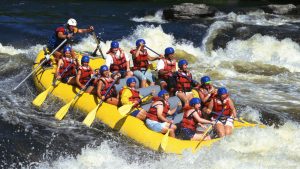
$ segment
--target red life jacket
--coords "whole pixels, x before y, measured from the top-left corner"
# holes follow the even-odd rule
[[[61,76],[63,78],[76,75],[75,63],[74,63],[73,59],[65,57],[62,57],[63,64],[64,65],[60,66],[59,71],[59,73]],[[65,69],[68,68],[67,70]]]
[[[163,103],[161,104],[157,104],[154,106],[151,106],[147,114],[147,118],[149,118],[151,120],[159,122],[164,122],[162,121],[158,118],[157,111],[157,107],[155,106],[161,105],[163,106],[163,111],[162,113],[163,117],[167,117],[167,114],[170,109],[170,105],[169,102],[166,101],[158,97],[153,97],[153,103],[157,101],[161,101]]]
[[[107,53],[110,54],[113,60],[113,62],[110,66],[110,71],[113,72],[113,71],[126,70],[127,68],[127,66],[125,54],[122,50],[119,49],[120,55],[121,56],[118,56],[115,54],[111,52]]]
[[[199,97],[201,92],[204,96],[205,97],[207,97],[209,94],[208,90],[203,86],[199,86],[194,88],[198,93]],[[202,101],[201,105],[204,105],[202,106],[208,107],[209,104],[211,100],[215,97],[217,96],[215,95],[211,95],[206,102],[203,102],[203,100],[200,101]]]
[[[177,86],[176,84],[177,90],[178,91],[189,92],[191,91],[192,75],[193,74],[189,73],[186,75],[182,74],[182,71],[178,71],[176,80],[177,82]]]
[[[103,88],[101,90],[101,95],[104,96],[110,87],[111,85],[114,81],[114,79],[110,77],[109,78],[103,77],[100,78],[100,79],[104,84]],[[112,88],[107,95],[106,98],[109,98],[115,96],[116,92],[114,87],[112,87]]]
[[[139,101],[141,99],[139,93],[140,92],[134,89],[128,88],[125,89],[129,89],[131,91],[132,95],[129,99],[129,101]],[[124,88],[122,88],[119,93],[120,97],[122,95]]]
[[[93,72],[90,66],[86,67],[85,66],[81,66],[80,65],[79,70],[81,70],[81,75],[79,80],[81,84],[85,84],[90,80],[91,76],[91,75]]]
[[[231,109],[229,103],[229,97],[226,98],[223,102],[217,97],[215,98],[213,98],[213,112],[219,113],[223,112],[222,111],[224,107],[224,110],[223,115],[228,116],[232,115],[231,114]],[[215,120],[218,116],[218,114],[213,114],[213,118],[215,118]]]
[[[202,116],[202,114],[200,110],[196,111],[195,109],[189,116],[188,113],[190,111],[185,111],[183,117],[181,124],[183,128],[187,128],[193,130],[191,131],[196,131],[196,124],[199,122],[194,118],[193,114],[195,113],[198,113],[201,118]]]
[[[148,54],[146,49],[143,49],[145,50],[141,52],[143,52],[141,55],[141,53],[136,57],[132,57],[134,58],[133,61],[133,65],[134,65],[132,69],[135,70],[147,70],[148,68],[149,63],[148,62]],[[136,51],[136,49],[134,49],[129,52],[133,55],[135,55]]]
[[[159,74],[159,78],[162,79],[168,79],[171,75],[172,77],[172,70],[176,68],[176,60],[174,59],[170,60],[170,59],[163,58],[164,66],[163,70],[166,71],[170,71],[166,74],[162,75]]]

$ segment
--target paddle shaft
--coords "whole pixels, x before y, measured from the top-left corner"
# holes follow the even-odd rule
[[[144,46],[151,51],[159,56],[161,55],[155,51],[147,46],[145,44]]]
[[[17,89],[20,85],[32,75],[41,65],[44,65],[42,64],[48,60],[46,59],[44,59],[36,68],[23,79],[13,90],[13,91]],[[66,38],[59,46],[56,46],[58,47],[54,49],[49,55],[51,55],[61,47],[67,40]]]
[[[88,81],[85,85],[76,95],[73,100],[73,101],[76,100],[83,90],[87,90],[86,89],[88,85],[91,81],[93,78],[92,76],[92,78],[88,80]]]
[[[103,59],[105,59],[102,51],[100,45],[100,41],[97,37],[95,32],[93,30],[93,34],[92,32],[94,38],[95,38],[97,45],[97,46],[92,55],[96,55],[97,50],[99,50],[100,53]]]

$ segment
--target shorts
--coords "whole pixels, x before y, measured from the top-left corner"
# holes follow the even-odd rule
[[[194,94],[190,91],[191,92],[185,92],[184,91],[185,95],[190,95],[188,94],[192,95]],[[177,97],[178,92],[182,92],[180,91],[176,91],[175,94]]]
[[[191,140],[191,138],[193,138],[196,133],[196,131],[194,131],[188,128],[181,128],[181,130],[183,133],[183,139],[186,140]]]
[[[152,73],[150,71],[146,70],[136,70],[132,72],[134,73],[133,74],[140,80],[147,80],[152,83],[154,82],[153,79]]]
[[[141,110],[133,110],[135,111],[131,112],[131,116],[132,116],[136,117],[140,111]]]
[[[163,122],[163,123],[148,119],[146,119],[146,123],[147,127],[154,131],[161,133],[163,129],[163,127],[164,129],[167,123],[165,122]]]
[[[232,118],[228,118],[226,119],[222,119],[218,120],[217,124],[222,124],[226,126],[230,126],[230,127],[234,128],[233,118],[232,120]],[[216,119],[215,120],[212,116],[211,120],[213,121],[217,120]]]
[[[76,76],[68,76],[63,78],[62,77],[61,82],[66,83],[68,82],[70,78],[71,78]]]

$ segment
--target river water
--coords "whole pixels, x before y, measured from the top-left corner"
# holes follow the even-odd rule
[[[227,12],[219,12],[215,17],[184,21],[167,21],[162,18],[162,9],[171,6],[172,2],[162,2],[152,1],[142,2],[130,1],[126,2],[92,1],[83,2],[77,1],[32,1],[3,0],[0,7],[0,95],[0,168],[147,168],[273,168],[300,168],[300,58],[300,36],[299,32],[300,22],[300,16],[294,14],[289,16],[269,14],[255,8],[262,3],[235,4],[217,3],[217,7]],[[92,24],[101,38],[101,47],[103,51],[107,51],[112,40],[118,40],[122,48],[127,52],[135,45],[135,39],[144,38],[148,46],[162,54],[165,47],[172,46],[178,51],[183,51],[196,58],[195,62],[189,64],[194,76],[198,81],[202,75],[211,75],[214,85],[227,87],[236,105],[240,116],[249,121],[266,124],[266,128],[251,128],[236,130],[233,135],[226,138],[215,144],[209,149],[203,149],[195,154],[187,152],[181,156],[159,153],[145,148],[113,130],[98,121],[90,128],[85,127],[81,122],[85,117],[77,110],[72,110],[64,120],[58,121],[53,118],[54,113],[64,104],[53,97],[48,98],[40,109],[35,108],[31,103],[38,93],[33,84],[32,79],[27,80],[16,92],[11,90],[31,71],[31,67],[37,54],[47,42],[48,38],[56,27],[65,22],[70,17],[75,17],[81,28],[85,28]],[[91,52],[96,48],[96,44],[91,35],[83,35],[76,38],[74,44],[75,50]],[[250,7],[254,10],[244,13],[238,11]],[[184,58],[184,53],[179,56]]]

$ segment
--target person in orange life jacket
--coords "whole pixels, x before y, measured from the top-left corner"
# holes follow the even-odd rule
[[[188,106],[189,102],[193,97],[193,95],[191,91],[194,85],[195,87],[198,83],[194,80],[192,79],[192,75],[188,69],[187,68],[188,62],[185,60],[183,59],[178,62],[178,64],[179,70],[173,74],[173,75],[176,80],[176,91],[175,95],[185,104],[184,107]]]
[[[145,40],[141,39],[138,39],[136,42],[136,49],[132,49],[130,52],[132,55],[133,60],[133,64],[134,66],[132,67],[133,73],[141,82],[141,88],[146,87],[147,81],[151,82],[150,83],[150,85],[155,85],[152,73],[148,70],[149,64],[148,60],[152,61],[157,60],[163,58],[162,54],[158,57],[153,57],[148,54],[147,51],[144,46],[146,44]]]
[[[213,86],[211,80],[209,76],[204,76],[200,78],[201,84],[192,89],[193,95],[193,97],[196,97],[201,99],[202,111],[205,112],[212,98],[216,97],[217,93],[217,89]],[[209,118],[208,118],[206,113],[203,114],[203,116],[207,119],[211,119]]]
[[[173,94],[176,86],[176,81],[173,76],[173,73],[176,72],[176,59],[174,59],[174,54],[175,52],[173,48],[171,47],[169,47],[165,49],[165,55],[164,53],[165,58],[160,59],[157,64],[158,75],[160,83],[161,88],[164,89],[168,90],[169,92]]]
[[[212,113],[212,120],[216,120],[219,114],[223,111],[223,115],[216,124],[215,127],[216,132],[217,130],[218,137],[223,137],[232,133],[233,125],[233,121],[236,117],[237,119],[237,114],[233,101],[229,98],[228,93],[226,88],[222,87],[218,89],[217,93],[217,97],[213,98],[210,102],[208,106],[207,111],[208,114]]]
[[[111,47],[107,53],[108,54],[106,57],[106,64],[109,68],[110,72],[111,72],[114,74],[118,73],[119,74],[120,74],[122,78],[126,77],[130,77],[133,76],[133,72],[131,71],[130,70],[130,59],[128,55],[120,48],[119,47],[119,43],[115,41],[112,41],[111,43]]]
[[[134,103],[133,109],[131,110],[130,114],[135,117],[143,121],[147,118],[146,117],[147,112],[143,109],[140,107],[140,103],[143,102],[150,100],[153,97],[150,95],[141,100],[142,96],[138,93],[140,92],[135,89],[136,82],[135,78],[131,77],[132,78],[128,78],[126,82],[127,86],[124,86],[119,93],[119,94],[121,101],[121,105],[132,104]],[[154,92],[153,90],[152,92]],[[153,93],[152,94],[153,96]]]
[[[183,139],[186,140],[194,140],[198,141],[202,138],[203,134],[203,132],[198,132],[196,131],[197,125],[205,129],[207,127],[202,124],[213,124],[213,122],[205,119],[203,118],[201,110],[201,100],[198,98],[192,98],[189,102],[190,109],[184,111],[183,119],[181,123],[181,130],[183,134]],[[206,140],[211,139],[210,136],[207,136],[203,139]]]
[[[76,83],[75,77],[76,75],[76,67],[78,66],[78,62],[77,62],[72,58],[71,53],[71,47],[65,46],[63,50],[63,52],[64,56],[60,59],[59,59],[57,68],[56,73],[56,79],[68,84],[75,85]]]
[[[85,91],[87,93],[91,93],[94,88],[93,83],[86,84],[92,77],[94,73],[93,69],[89,66],[89,56],[83,56],[81,60],[81,66],[79,66],[78,71],[76,78],[76,83],[78,86],[78,87],[82,89],[87,85],[87,87]]]
[[[77,28],[77,22],[75,19],[71,18],[67,21],[67,23],[62,26],[58,27],[50,38],[49,38],[47,46],[51,53],[57,46],[58,46],[62,43],[64,39],[68,39],[72,38],[75,34],[80,33],[85,33],[90,32],[94,30],[93,26],[91,26],[87,29],[81,29]],[[66,42],[63,46],[56,51],[55,50],[54,55],[56,62],[62,57],[62,51],[63,47],[67,45]],[[73,58],[76,58],[75,53],[72,49],[71,53]],[[49,60],[48,57],[47,59]]]
[[[169,128],[170,130],[170,135],[171,137],[175,137],[175,130],[177,129],[176,125],[173,124],[173,120],[170,120],[166,119],[167,115],[173,115],[176,111],[177,107],[174,108],[170,110],[170,105],[168,101],[169,97],[169,93],[165,90],[164,89],[159,92],[157,97],[153,97],[153,101],[147,115],[146,123],[147,127],[154,131],[165,134],[168,130]]]
[[[112,87],[110,91],[108,91],[108,90],[113,82],[114,82],[114,80],[110,75],[110,73],[108,68],[106,65],[102,65],[99,70],[101,75],[101,76],[98,81],[97,86],[97,95],[101,100],[105,101],[110,104],[116,105],[117,106],[119,102],[119,98],[118,97],[117,92],[114,86]],[[103,96],[107,93],[105,92],[109,92],[105,97]]]

